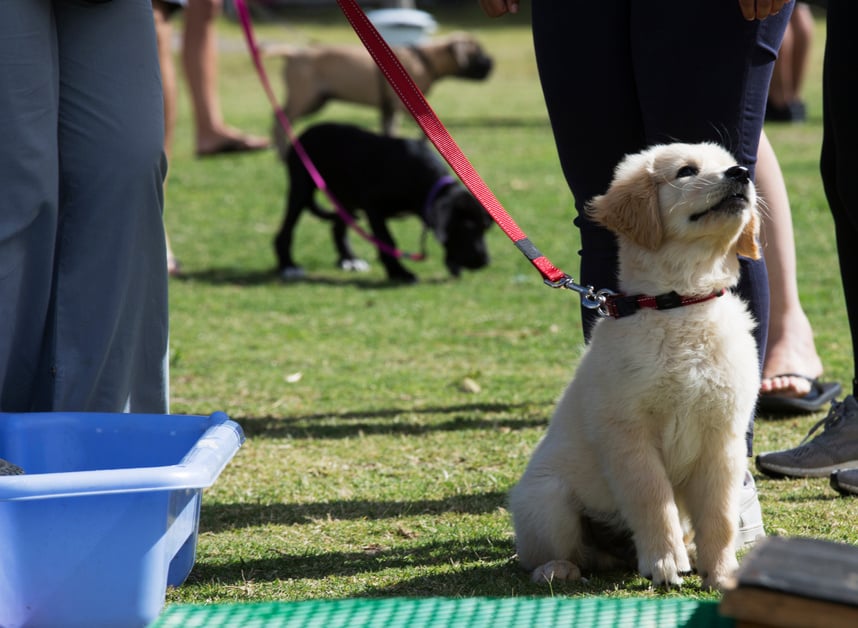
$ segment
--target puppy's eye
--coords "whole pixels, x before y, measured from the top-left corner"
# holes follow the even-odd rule
[[[697,175],[699,173],[699,169],[696,166],[686,165],[679,169],[676,175],[676,178],[683,178]]]

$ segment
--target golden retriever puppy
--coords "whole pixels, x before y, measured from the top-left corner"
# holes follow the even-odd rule
[[[619,244],[619,284],[622,294],[608,300],[574,378],[560,400],[546,433],[510,497],[518,557],[535,581],[579,578],[582,571],[633,565],[656,585],[679,586],[692,567],[685,541],[692,533],[697,552],[696,567],[706,587],[722,588],[737,566],[734,543],[739,517],[739,493],[747,466],[744,436],[759,388],[758,357],[752,330],[755,324],[744,303],[728,290],[739,281],[738,254],[758,259],[756,192],[748,174],[723,147],[706,143],[658,145],[622,160],[609,190],[590,204],[589,216],[615,233]]]

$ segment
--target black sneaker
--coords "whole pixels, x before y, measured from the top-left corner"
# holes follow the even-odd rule
[[[756,457],[756,466],[759,471],[771,477],[825,477],[840,469],[858,467],[858,402],[851,394],[841,402],[832,403],[830,411],[826,417],[813,426],[799,446],[792,449],[761,454]],[[822,426],[824,430],[811,440],[811,436]]]
[[[854,495],[858,495],[858,468],[851,468],[835,471],[830,476],[830,485],[839,493],[845,496]]]

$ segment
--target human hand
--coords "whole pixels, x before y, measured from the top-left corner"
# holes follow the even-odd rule
[[[498,17],[509,13],[514,14],[518,12],[520,3],[519,0],[479,0],[480,5],[488,17]]]
[[[784,6],[792,0],[739,0],[740,9],[746,20],[764,19],[769,16],[777,14]]]

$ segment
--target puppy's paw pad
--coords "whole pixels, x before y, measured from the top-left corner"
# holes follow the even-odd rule
[[[280,270],[280,278],[284,281],[294,281],[302,279],[306,277],[306,272],[304,268],[296,266],[291,267],[287,267]]]
[[[355,258],[351,259],[343,259],[338,262],[338,267],[342,270],[353,272],[368,272],[370,269],[370,264],[364,260]]]
[[[570,561],[560,560],[551,561],[534,569],[531,575],[531,580],[536,583],[550,583],[554,581],[562,581],[577,580],[581,579],[581,573],[579,567]]]

